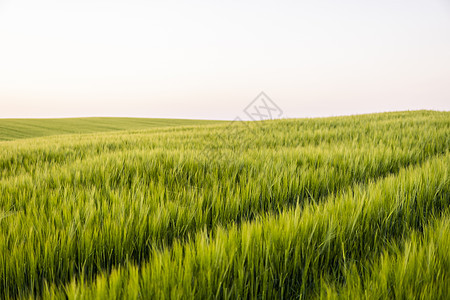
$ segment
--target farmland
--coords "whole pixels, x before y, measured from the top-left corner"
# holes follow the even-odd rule
[[[116,298],[137,299],[338,298],[424,298],[449,299],[450,292],[450,112],[414,111],[327,118],[274,120],[259,122],[221,122],[188,120],[124,119],[114,118],[55,120],[0,120],[0,186],[0,298],[44,298],[95,299]]]
[[[134,118],[110,118],[106,117],[102,118],[90,117],[92,118],[71,118],[49,119],[0,119],[0,141],[55,135],[68,134],[76,134],[102,132],[125,130],[133,130],[146,129],[154,127],[164,127],[169,126],[219,123],[219,121],[198,120],[178,119],[156,119]]]

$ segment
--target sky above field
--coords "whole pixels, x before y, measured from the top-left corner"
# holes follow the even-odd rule
[[[56,0],[0,0],[0,117],[132,116],[141,117],[220,119],[249,118],[244,110],[262,90],[278,106],[281,117],[307,117],[418,109],[450,110],[450,0],[314,1],[196,1],[81,0],[76,1]]]

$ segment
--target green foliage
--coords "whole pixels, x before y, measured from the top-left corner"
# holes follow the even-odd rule
[[[446,112],[419,111],[332,118],[208,124],[73,135],[69,134],[49,137],[0,142],[0,298],[24,298],[29,297],[89,299],[98,298],[275,298],[312,297],[349,298],[360,297],[403,298],[432,296],[445,299],[449,291],[442,283],[449,279],[448,226],[450,195],[450,114]]]
[[[448,299],[450,292],[449,280],[450,260],[450,218],[448,213],[439,219],[433,219],[423,231],[414,231],[407,240],[390,246],[389,251],[385,250],[377,260],[373,263],[366,262],[362,264],[353,263],[348,265],[345,274],[345,285],[337,286],[331,282],[323,282],[321,297],[347,299],[351,298],[410,299]]]

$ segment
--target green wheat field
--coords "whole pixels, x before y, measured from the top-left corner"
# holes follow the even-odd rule
[[[450,112],[411,111],[328,118],[275,120],[256,122],[244,122],[115,118],[48,119],[35,120],[17,119],[0,119],[0,298],[83,299],[309,299],[314,298],[349,299],[450,299]]]

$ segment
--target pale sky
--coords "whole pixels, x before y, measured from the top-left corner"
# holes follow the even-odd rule
[[[307,117],[418,109],[450,110],[450,0],[387,0],[269,1],[231,0],[227,1],[109,0],[0,0],[0,117],[134,116],[143,117],[226,119],[244,116],[243,109],[263,90],[283,111],[285,117]]]

